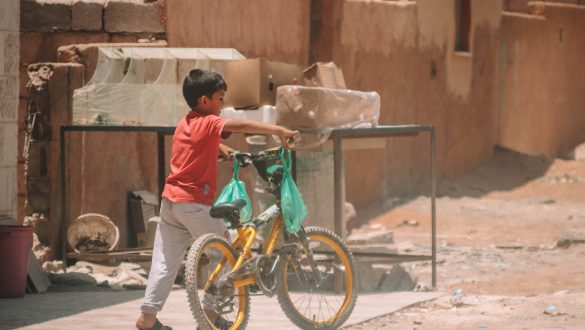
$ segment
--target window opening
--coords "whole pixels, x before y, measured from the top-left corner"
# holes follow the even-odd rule
[[[471,0],[456,0],[456,30],[455,51],[468,52],[470,51],[470,38],[471,16]]]

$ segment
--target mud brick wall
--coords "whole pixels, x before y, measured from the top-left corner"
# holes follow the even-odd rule
[[[343,69],[348,89],[376,91],[381,95],[380,124],[436,124],[437,158],[440,176],[457,176],[464,175],[489,159],[497,142],[497,74],[499,31],[502,3],[496,1],[474,2],[471,10],[470,53],[455,52],[455,1],[347,1],[322,0],[313,2],[313,21],[311,39],[311,58],[317,61],[333,60]],[[387,139],[385,149],[347,151],[346,156],[346,182],[347,200],[359,207],[390,196],[400,196],[430,192],[429,155],[429,134],[422,134],[417,137],[401,137]]]
[[[24,119],[29,104],[27,86],[29,79],[28,65],[38,63],[71,62],[82,63],[86,70],[82,70],[75,83],[81,86],[91,78],[97,58],[96,44],[123,44],[140,42],[146,44],[153,41],[160,41],[159,45],[164,46],[165,30],[161,16],[160,7],[152,1],[130,0],[111,1],[99,0],[21,0],[20,25],[20,63],[19,69],[20,84],[17,83],[19,99],[18,104],[18,149],[19,153],[18,164],[18,182],[24,182],[25,168],[22,152],[24,145]],[[33,208],[24,209],[27,186],[21,183],[18,189],[18,219],[35,212]],[[85,47],[80,45],[93,43],[92,47]],[[58,52],[59,47],[65,47],[62,51]],[[65,121],[59,124],[70,123]]]
[[[502,20],[502,35],[499,66],[500,78],[499,127],[499,145],[530,155],[553,157],[563,156],[585,140],[585,66],[583,54],[585,54],[585,6],[581,5],[539,2],[530,4],[532,14],[504,13]]]
[[[37,225],[45,227],[37,231],[45,233],[45,237],[39,237],[44,244],[49,246],[53,253],[53,257],[60,258],[61,241],[66,238],[60,236],[60,221],[62,214],[61,202],[60,169],[60,135],[59,126],[71,122],[71,100],[74,89],[82,87],[83,66],[79,64],[49,63],[31,64],[29,86],[31,101],[35,108],[44,114],[50,127],[45,134],[30,145],[29,167],[27,172],[26,185],[29,203],[29,207],[40,213],[46,214],[44,223]]]
[[[166,0],[167,32],[170,47],[222,47],[235,48],[247,57],[265,57],[272,60],[307,65],[309,52],[310,6],[310,0],[285,0],[279,1],[264,0]]]

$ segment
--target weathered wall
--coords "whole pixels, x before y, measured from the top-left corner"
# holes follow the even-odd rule
[[[135,190],[146,190],[154,193],[158,193],[156,146],[157,138],[155,133],[138,133],[90,132],[82,133],[72,132],[67,134],[67,186],[68,224],[80,215],[86,213],[100,213],[109,217],[120,229],[120,248],[128,247],[129,237],[128,214],[128,193]]]
[[[60,126],[69,123],[71,119],[71,100],[74,89],[81,87],[83,79],[83,67],[78,64],[50,63],[36,63],[29,68],[30,76],[29,85],[31,101],[31,107],[40,113],[35,120],[36,125],[32,128],[34,139],[29,145],[28,150],[25,192],[29,209],[34,210],[34,212],[43,214],[42,221],[32,221],[40,242],[50,247],[50,253],[41,257],[42,261],[51,260],[60,254],[61,243],[64,238],[60,236],[62,211],[61,200],[60,167]]]
[[[170,47],[218,47],[235,48],[247,57],[265,57],[272,60],[299,64],[304,65],[308,64],[309,42],[310,0],[283,0],[279,1],[267,0],[172,0],[166,1],[167,15],[167,35]]]
[[[420,0],[416,2],[355,1],[344,1],[339,10],[342,16],[339,30],[339,43],[333,43],[332,59],[343,68],[348,87],[352,89],[378,91],[381,96],[381,124],[435,124],[437,131],[437,152],[439,173],[451,176],[462,175],[490,158],[497,138],[497,66],[499,27],[502,3],[496,1],[472,3],[471,53],[458,53],[454,52],[455,26],[455,0]],[[388,140],[386,150],[349,151],[346,158],[347,200],[360,206],[397,192],[408,193],[429,191],[428,135],[415,138],[394,138]],[[368,159],[368,171],[364,170],[364,159]]]
[[[24,120],[27,111],[28,95],[26,85],[29,81],[28,74],[29,65],[42,62],[56,62],[62,60],[57,58],[57,49],[61,46],[84,43],[120,43],[137,42],[138,40],[149,41],[164,37],[164,28],[160,16],[160,8],[155,3],[145,3],[139,0],[130,1],[118,0],[108,1],[96,0],[73,1],[69,0],[20,0],[21,8],[20,14],[14,11],[4,13],[20,19],[20,64],[19,69],[20,84],[15,85],[19,86],[18,135],[18,182],[23,183],[25,179],[25,160],[22,154],[25,133]],[[20,184],[18,192],[18,218],[22,219],[25,215],[38,211],[30,208],[24,209],[27,189],[24,184]],[[84,73],[78,83],[83,84],[91,77],[91,73]],[[83,58],[76,61],[82,62],[86,53],[81,49],[76,55]]]
[[[19,60],[18,55],[20,45],[18,36],[19,26],[19,14],[20,8],[18,0],[5,0],[0,2],[0,214],[5,214],[17,220],[17,192],[18,188],[17,179],[17,152],[18,127],[17,123],[18,115],[18,86],[19,82],[18,67]]]
[[[585,141],[585,65],[583,55],[585,51],[585,6],[537,2],[530,5],[533,15],[510,13],[504,13],[502,20],[502,36],[500,48],[500,68],[499,145],[530,155],[560,156],[569,151],[576,145]]]

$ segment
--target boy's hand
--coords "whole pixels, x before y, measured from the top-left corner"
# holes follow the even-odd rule
[[[281,141],[281,143],[284,147],[288,149],[292,147],[298,142],[301,140],[301,136],[299,131],[294,131],[284,128],[282,128],[278,134]]]
[[[219,153],[218,158],[225,161],[230,160],[230,154],[234,152],[235,150],[228,146],[221,144],[219,146]]]

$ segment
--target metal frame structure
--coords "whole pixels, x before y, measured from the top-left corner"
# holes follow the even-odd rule
[[[431,260],[432,270],[432,286],[436,288],[436,160],[435,129],[434,125],[386,125],[373,128],[341,129],[334,129],[329,139],[333,140],[334,162],[334,231],[342,237],[343,215],[343,208],[344,204],[343,195],[343,152],[342,139],[379,138],[414,136],[427,132],[430,136],[430,151],[431,159],[430,163],[431,185],[431,256],[425,255],[408,255],[379,253],[353,252],[356,256],[372,258],[394,263]],[[65,162],[65,156],[66,132],[152,132],[157,134],[157,155],[159,191],[162,191],[165,182],[164,141],[164,135],[173,135],[175,127],[166,127],[156,126],[148,127],[126,126],[106,126],[67,125],[61,126],[60,135],[60,172],[62,217],[59,226],[62,254],[65,263],[69,257],[75,258],[81,256],[80,254],[67,254],[66,221],[68,217],[68,208],[66,204],[66,196],[65,177],[66,173]],[[123,254],[111,254],[107,256],[123,256]]]
[[[421,133],[428,132],[430,136],[430,166],[431,182],[430,186],[431,192],[431,256],[419,255],[384,254],[378,253],[354,252],[356,256],[375,258],[394,263],[431,260],[432,274],[432,286],[436,288],[436,160],[435,129],[434,125],[389,125],[372,128],[340,129],[333,129],[330,137],[333,141],[334,159],[334,229],[337,235],[342,235],[344,203],[343,197],[342,184],[344,176],[343,167],[343,156],[342,139],[348,139],[416,136]]]

